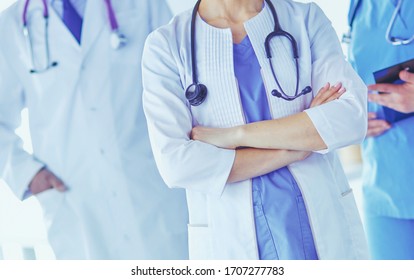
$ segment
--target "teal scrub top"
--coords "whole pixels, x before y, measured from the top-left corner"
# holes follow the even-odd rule
[[[392,128],[380,136],[367,138],[362,145],[363,167],[363,198],[366,214],[407,219],[414,219],[414,181],[412,177],[414,173],[414,117],[410,117],[392,124]],[[414,43],[403,46],[394,46],[386,41],[385,36],[387,28],[398,1],[394,0],[360,0],[357,6],[357,1],[351,0],[350,16],[354,8],[357,7],[355,16],[352,22],[352,39],[349,48],[349,60],[355,69],[367,85],[375,83],[373,72],[414,58]],[[404,0],[391,34],[398,37],[409,38],[414,34],[414,0]],[[370,112],[376,112],[379,118],[384,118],[383,107],[370,103],[368,108]]]

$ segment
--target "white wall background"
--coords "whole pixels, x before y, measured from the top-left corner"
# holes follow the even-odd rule
[[[340,34],[346,30],[346,15],[349,3],[349,0],[314,0],[313,2],[317,3],[326,13],[333,23],[334,27]],[[192,8],[196,0],[166,0],[169,4],[173,12],[176,13]],[[0,11],[4,9],[16,1],[17,0],[0,0]],[[312,1],[306,0],[296,0],[299,2],[310,2]],[[40,1],[38,0],[31,0],[34,1]]]
[[[36,248],[37,258],[44,259],[48,259],[53,258],[53,254],[48,245],[46,239],[46,234],[43,226],[41,210],[36,200],[32,198],[22,202],[15,198],[3,182],[0,181],[0,259],[22,259],[25,252],[19,249],[22,247],[35,245]],[[349,0],[314,0],[325,12],[332,22],[339,36],[347,29],[346,22],[346,16]],[[170,5],[173,12],[177,13],[187,9],[191,9],[196,0],[166,0]],[[18,132],[24,140],[25,149],[31,150],[30,138],[28,132],[27,112],[23,111],[23,123],[22,127],[18,129]],[[6,8],[16,0],[0,0],[0,11]],[[305,0],[299,2],[311,2]],[[35,2],[41,0],[31,0]]]
[[[335,29],[340,37],[343,35],[341,34],[347,30],[347,25],[346,20],[349,3],[349,0],[315,0],[311,1],[307,0],[294,0],[300,2],[314,2],[318,4],[324,11],[331,20]],[[196,1],[194,0],[166,0],[170,5],[173,12],[176,13],[192,8]]]
[[[0,11],[6,8],[10,5],[16,1],[14,0],[1,0],[0,5]]]

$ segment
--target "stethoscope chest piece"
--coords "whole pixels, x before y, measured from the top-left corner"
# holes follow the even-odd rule
[[[115,50],[119,50],[120,49],[126,45],[128,41],[126,36],[118,31],[118,30],[114,31],[113,31],[110,36],[110,43],[111,47]]]
[[[191,106],[198,106],[202,104],[205,100],[207,96],[207,88],[204,84],[192,83],[187,89],[185,94],[186,98]]]

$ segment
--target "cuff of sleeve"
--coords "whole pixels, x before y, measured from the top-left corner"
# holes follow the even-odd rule
[[[191,140],[182,147],[179,147],[179,150],[167,155],[155,154],[159,170],[166,184],[171,188],[184,188],[189,191],[202,193],[211,196],[220,197],[223,193],[227,184],[228,178],[234,163],[236,152],[235,150],[223,149],[203,142]]]
[[[45,166],[41,163],[35,160],[31,160],[30,162],[27,162],[23,168],[19,170],[20,174],[15,176],[14,188],[12,188],[13,191],[16,196],[21,200],[23,200],[27,198],[32,194],[30,193],[28,194],[29,189],[29,185],[32,180],[37,173]]]
[[[221,197],[224,191],[227,184],[227,181],[234,164],[236,152],[235,150],[225,150],[221,153],[220,168],[215,169],[218,171],[216,174],[212,174],[211,179],[213,180],[210,185],[215,187],[211,190],[211,194]]]
[[[25,200],[33,195],[29,188],[27,188],[27,189],[24,193],[22,199],[23,200]]]
[[[335,138],[333,131],[334,131],[331,126],[329,121],[326,118],[320,107],[324,106],[325,105],[321,105],[316,107],[310,108],[306,110],[305,111],[311,120],[316,129],[327,147],[327,149],[317,151],[313,151],[321,154],[325,154],[331,151],[331,143],[333,143]]]

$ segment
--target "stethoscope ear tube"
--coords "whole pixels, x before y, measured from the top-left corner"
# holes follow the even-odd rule
[[[265,42],[265,50],[267,57],[268,58],[272,58],[271,53],[271,49],[270,44],[271,40],[275,37],[282,37],[287,38],[290,42],[292,48],[293,56],[295,59],[299,58],[297,43],[293,36],[289,33],[283,30],[278,30],[271,33],[266,37]]]
[[[281,29],[278,19],[276,11],[272,3],[270,3],[269,6],[271,10],[274,17],[275,25],[275,30],[268,35],[265,40],[265,50],[267,58],[268,58],[272,74],[278,88],[279,89],[272,89],[271,94],[277,98],[281,98],[287,101],[292,101],[301,96],[311,92],[312,88],[310,86],[306,86],[299,94],[300,71],[299,68],[299,55],[298,46],[296,41],[294,37],[289,33]],[[282,37],[288,39],[290,43],[292,50],[293,59],[295,60],[296,72],[296,85],[295,94],[292,96],[286,94],[277,78],[273,64],[272,60],[271,47],[271,41],[276,37]]]
[[[385,39],[391,44],[395,46],[407,45],[413,42],[414,40],[414,35],[410,38],[403,38],[395,37],[391,36],[392,30],[402,6],[403,0],[398,0],[398,2],[387,28],[385,36]]]
[[[45,72],[51,68],[58,66],[58,62],[55,61],[51,62],[49,44],[48,26],[49,20],[49,11],[48,7],[47,0],[41,0],[43,4],[43,15],[45,22],[45,45],[46,65],[44,68],[36,69],[35,62],[33,41],[32,40],[29,28],[28,16],[28,11],[31,0],[26,0],[24,6],[22,15],[23,29],[23,33],[25,37],[28,42],[28,46],[30,53],[31,58],[32,68],[29,70],[31,74],[41,73]],[[112,4],[111,0],[105,0],[105,5],[106,3],[108,13],[108,17],[111,29],[110,44],[113,49],[117,50],[125,46],[128,42],[127,38],[124,34],[120,32],[118,23]]]
[[[288,96],[282,93],[277,90],[276,89],[272,90],[271,94],[276,97],[281,98],[287,101],[292,101],[299,97],[303,95],[305,95],[311,92],[312,92],[312,87],[308,86],[306,86],[298,95],[292,96]]]
[[[310,86],[305,87],[300,93],[298,92],[300,79],[299,70],[299,53],[297,43],[294,37],[289,33],[283,30],[280,25],[275,8],[270,0],[265,0],[271,11],[274,21],[274,31],[267,36],[264,44],[265,52],[270,64],[272,74],[279,89],[279,90],[274,89],[271,93],[274,97],[282,98],[288,101],[291,101],[312,91]],[[283,90],[276,76],[272,61],[271,40],[276,37],[283,37],[288,39],[292,47],[293,59],[295,60],[296,68],[296,90],[294,95],[292,96],[287,95]],[[207,96],[208,91],[206,86],[198,82],[196,59],[195,32],[196,18],[201,1],[202,0],[198,0],[193,9],[191,21],[191,40],[190,44],[191,48],[192,82],[192,83],[186,90],[185,95],[187,100],[191,106],[198,106],[204,102]]]
[[[385,34],[385,40],[389,43],[395,46],[407,45],[414,42],[414,34],[409,38],[402,38],[391,36],[392,30],[402,6],[403,0],[398,0],[398,1],[391,18],[388,24]],[[345,44],[350,44],[352,40],[352,33],[353,25],[357,12],[361,5],[362,0],[356,0],[353,6],[351,6],[349,14],[349,29],[347,33],[343,34],[341,42]]]

